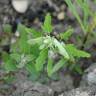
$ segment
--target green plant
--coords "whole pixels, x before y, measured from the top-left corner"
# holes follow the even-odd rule
[[[94,30],[96,27],[96,12],[95,12],[92,10],[91,9],[89,3],[88,5],[88,0],[76,0],[72,2],[72,0],[65,0],[66,4],[67,2],[68,7],[76,18],[81,27],[82,30],[84,34],[85,35],[81,38],[84,38],[81,40],[83,40],[81,45],[81,49],[84,49],[85,45],[86,47],[86,42],[90,41],[89,40],[88,38],[93,34]],[[80,8],[82,13],[82,17],[81,18],[77,10],[76,11],[76,7],[73,2],[76,2],[77,6],[79,6],[79,8]],[[90,24],[89,19],[90,17],[92,19]],[[96,2],[96,0],[93,1]],[[94,38],[93,36],[92,38]]]
[[[40,74],[45,73],[43,74],[47,73],[48,77],[51,77],[62,68],[75,65],[74,66],[77,71],[81,72],[81,71],[77,65],[76,66],[76,61],[80,58],[86,58],[90,57],[90,54],[84,51],[82,51],[76,48],[75,45],[71,44],[66,44],[64,41],[68,40],[74,31],[72,28],[70,28],[65,32],[58,34],[58,36],[56,37],[51,35],[52,31],[53,31],[51,19],[51,15],[48,13],[45,18],[44,24],[41,26],[42,30],[43,31],[39,32],[34,29],[28,28],[21,24],[18,25],[18,29],[16,30],[20,33],[20,37],[18,38],[17,39],[15,43],[11,44],[10,54],[9,54],[5,52],[2,53],[3,63],[3,67],[6,71],[7,73],[21,69],[24,69],[28,71],[31,75],[34,80],[39,78]]]

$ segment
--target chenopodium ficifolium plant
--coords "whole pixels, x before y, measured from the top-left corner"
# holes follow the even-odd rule
[[[46,74],[50,77],[57,72],[62,68],[67,67],[70,63],[70,67],[72,63],[75,64],[74,62],[79,58],[83,57],[86,58],[90,57],[90,54],[84,51],[77,49],[74,44],[66,44],[63,42],[69,39],[72,34],[74,30],[72,28],[67,30],[66,32],[61,33],[58,35],[60,40],[59,40],[54,36],[51,35],[51,33],[53,30],[52,24],[51,21],[51,15],[48,13],[45,18],[44,24],[41,26],[42,30],[42,32],[39,32],[34,29],[28,28],[21,24],[18,25],[18,29],[17,30],[20,34],[20,36],[15,43],[11,44],[11,47],[10,54],[4,53],[3,55],[4,63],[4,67],[7,72],[14,71],[18,69],[22,69],[23,68],[27,70],[35,79],[38,78],[39,75],[43,73],[48,73]]]

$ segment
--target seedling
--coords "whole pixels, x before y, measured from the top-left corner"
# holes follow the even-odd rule
[[[39,78],[40,74],[47,73],[48,77],[50,77],[50,78],[61,69],[65,67],[71,66],[73,63],[76,68],[77,71],[81,73],[82,72],[78,66],[76,65],[76,61],[80,58],[89,58],[90,56],[90,54],[84,51],[77,49],[75,45],[73,44],[66,44],[64,41],[68,40],[74,31],[72,28],[69,29],[65,32],[58,34],[57,39],[56,37],[51,35],[51,34],[53,31],[53,29],[51,19],[51,15],[48,13],[45,18],[44,24],[41,27],[42,31],[40,32],[34,29],[28,28],[21,24],[18,25],[18,29],[16,30],[20,33],[20,37],[18,38],[17,38],[16,42],[11,44],[10,54],[9,54],[5,52],[2,53],[3,63],[3,67],[7,73],[14,72],[15,72],[22,69],[26,70],[30,73],[33,78],[33,80],[35,80]],[[59,37],[59,41],[58,39]]]

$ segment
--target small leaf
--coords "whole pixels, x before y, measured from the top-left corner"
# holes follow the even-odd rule
[[[51,15],[48,13],[45,18],[44,25],[42,27],[43,31],[48,33],[52,32],[52,28],[51,19]]]
[[[36,80],[38,79],[39,75],[40,74],[36,71],[35,64],[33,63],[28,63],[28,65],[27,63],[25,67],[28,72],[29,72],[31,80],[35,81]],[[31,77],[32,77],[32,78],[31,79]]]
[[[31,55],[23,55],[25,54],[21,55],[19,63],[17,66],[19,68],[23,68],[27,63],[28,65],[28,63],[33,61],[35,57],[34,56],[30,54]]]
[[[32,33],[32,37],[34,38],[41,37],[42,36],[42,32],[38,32],[38,31],[32,28],[33,29],[29,28],[26,28],[27,33]]]
[[[60,38],[64,40],[68,40],[73,33],[73,29],[68,29],[66,32],[60,33]]]
[[[4,52],[2,55],[3,60],[4,62],[4,66],[3,66],[6,71],[7,72],[14,71],[18,68],[16,68],[16,63],[14,62],[13,61],[10,57],[10,55],[8,55],[8,54]]]
[[[39,37],[37,38],[28,40],[28,43],[32,45],[37,44],[41,44],[43,41],[43,37]]]
[[[83,71],[79,64],[71,64],[69,68],[71,71],[78,72],[79,74],[83,74]]]
[[[13,53],[11,54],[10,55],[10,56],[13,60],[20,61],[21,55],[17,53]]]
[[[28,38],[28,35],[26,31],[26,27],[24,25],[20,24],[18,25],[18,29],[17,29],[20,33],[19,43],[18,48],[19,46],[19,51],[24,53],[27,54],[25,53],[30,53],[31,47],[27,42]]]
[[[76,8],[72,2],[72,0],[65,0],[65,1],[67,4],[69,8],[73,14],[76,18],[81,27],[85,34],[86,32],[86,30],[80,17]]]
[[[73,44],[69,44],[65,46],[66,49],[68,53],[75,57],[81,58],[79,57],[85,57],[89,58],[91,55],[88,53],[84,51],[77,49]]]
[[[55,81],[59,81],[60,79],[60,74],[56,73],[55,73],[50,76],[51,78],[51,80]]]
[[[57,47],[59,51],[59,53],[67,59],[69,59],[70,58],[65,48],[64,47],[58,40],[54,38],[53,40],[55,47]]]
[[[8,76],[4,76],[3,80],[4,78],[4,81],[8,84],[12,84],[12,83],[16,78],[12,75],[6,75]]]
[[[43,66],[48,55],[48,50],[47,49],[43,49],[40,53],[38,58],[36,59],[36,63],[35,67],[36,65],[36,70],[39,71],[43,70]]]
[[[50,72],[52,72],[53,64],[53,59],[49,57],[48,58],[47,71],[49,77],[50,77],[52,73]]]
[[[12,33],[10,32],[12,32],[12,28],[11,25],[7,24],[5,24],[3,28],[4,32]]]
[[[80,74],[84,75],[83,74],[83,71],[81,67],[77,65],[76,65],[74,70]]]
[[[39,47],[39,45],[35,44],[36,45],[32,45],[31,50],[30,54],[31,53],[35,58],[37,58],[40,52]]]
[[[58,70],[66,65],[66,60],[63,58],[57,62],[54,66],[52,70],[51,75],[54,73],[56,73]]]

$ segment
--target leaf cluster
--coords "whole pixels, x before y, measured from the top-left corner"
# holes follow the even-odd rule
[[[38,31],[32,28],[28,28],[25,26],[21,24],[18,25],[18,27],[17,31],[20,33],[20,37],[18,38],[17,39],[15,43],[11,44],[10,54],[4,52],[2,56],[3,58],[3,66],[6,71],[6,72],[10,72],[18,70],[23,68],[29,72],[33,78],[34,79],[38,79],[41,74],[43,73],[47,73],[48,77],[51,77],[62,68],[67,67],[67,64],[68,66],[69,62],[73,62],[75,65],[75,61],[80,58],[86,58],[90,57],[90,54],[84,51],[80,50],[75,47],[75,45],[71,44],[66,44],[64,41],[64,40],[68,40],[72,34],[74,30],[71,28],[69,29],[65,32],[59,34],[60,40],[53,36],[51,36],[51,33],[53,30],[51,19],[51,15],[48,13],[45,18],[44,24],[43,24],[41,28],[42,28],[42,32],[38,32]],[[60,58],[57,60],[58,56]]]

